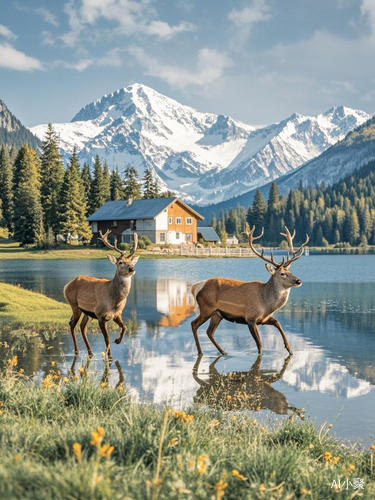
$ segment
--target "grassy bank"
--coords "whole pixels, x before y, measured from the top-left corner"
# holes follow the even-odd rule
[[[331,486],[333,481],[353,481],[356,477],[364,480],[364,490],[355,490],[353,486],[340,490],[340,498],[352,498],[354,493],[360,493],[366,498],[375,498],[373,451],[359,451],[341,444],[329,437],[328,428],[317,433],[311,424],[290,422],[275,430],[266,429],[258,425],[253,416],[236,416],[223,412],[199,412],[194,410],[187,414],[136,404],[129,400],[123,387],[110,388],[104,383],[93,384],[87,380],[82,368],[80,376],[61,379],[54,366],[40,386],[29,383],[15,359],[8,361],[7,373],[3,373],[0,380],[0,499],[145,499],[167,498],[206,499],[215,498],[248,499],[338,498],[337,493]]]
[[[0,282],[0,325],[12,325],[12,327],[35,327],[54,328],[62,325],[66,326],[71,310],[68,304],[61,303],[42,294],[27,290],[15,285]]]

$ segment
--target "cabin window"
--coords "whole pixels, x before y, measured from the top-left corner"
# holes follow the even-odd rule
[[[176,232],[176,240],[179,240],[180,238],[180,233],[178,232]]]
[[[192,241],[192,233],[187,233],[186,236],[187,241]]]
[[[169,217],[168,222],[169,220],[169,224],[173,224],[173,217]]]
[[[192,223],[192,218],[190,217],[186,217],[186,223],[187,225],[191,225]]]
[[[181,224],[182,222],[182,218],[180,217],[176,217],[176,224]]]
[[[165,242],[165,233],[161,232],[163,233],[160,233],[160,242]]]
[[[98,231],[98,226],[97,222],[93,222],[91,225],[91,228],[93,233],[97,233]]]
[[[117,227],[118,223],[117,221],[112,221],[112,227]]]

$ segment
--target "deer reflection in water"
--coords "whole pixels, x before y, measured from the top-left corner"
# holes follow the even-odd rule
[[[246,409],[256,411],[266,409],[278,414],[285,415],[290,411],[299,414],[299,409],[289,405],[287,399],[283,394],[272,387],[273,383],[282,379],[292,356],[290,354],[284,361],[282,369],[278,372],[270,370],[261,370],[262,356],[258,357],[252,366],[249,371],[222,373],[217,372],[216,364],[223,356],[218,357],[209,365],[208,379],[202,379],[199,375],[199,368],[202,356],[198,356],[193,369],[193,377],[200,387],[194,397],[194,403],[229,410],[241,410]]]
[[[99,383],[103,384],[108,385],[111,366],[112,366],[112,360],[108,359],[105,363],[103,374]],[[122,387],[124,386],[124,382],[125,380],[122,368],[119,361],[116,359],[115,364],[118,374],[118,381],[115,386],[115,388]],[[85,364],[80,367],[79,370],[82,377],[89,373],[89,369],[92,359],[91,357],[87,357]],[[72,363],[69,372],[73,376],[76,374],[75,369],[78,357],[78,355],[74,355]]]

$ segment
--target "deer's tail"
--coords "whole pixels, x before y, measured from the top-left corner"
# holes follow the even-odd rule
[[[195,306],[194,311],[197,313],[201,312],[200,311],[199,305],[196,299],[198,294],[206,284],[207,280],[205,280],[193,284],[191,288],[191,292],[194,298],[195,302]]]

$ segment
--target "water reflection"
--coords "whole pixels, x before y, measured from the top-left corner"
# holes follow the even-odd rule
[[[244,409],[256,411],[263,410],[270,410],[275,413],[283,415],[288,414],[290,410],[297,411],[297,408],[289,405],[285,395],[272,387],[272,384],[282,379],[285,372],[291,359],[291,354],[284,360],[282,368],[278,371],[274,370],[261,370],[262,356],[258,356],[256,360],[248,371],[235,371],[227,373],[222,373],[218,372],[216,365],[222,356],[217,357],[209,366],[208,377],[202,378],[199,372],[202,356],[198,356],[193,369],[193,377],[200,387],[197,391],[194,397],[194,403],[201,405],[206,405],[215,408],[221,408],[229,410],[242,410]]]
[[[113,344],[113,356],[120,364],[104,365],[100,354],[103,350],[103,335],[93,333],[95,322],[90,326],[89,335],[95,357],[86,368],[86,357],[74,359],[72,342],[68,327],[61,332],[17,336],[8,325],[3,326],[0,337],[0,363],[4,364],[11,354],[18,354],[19,363],[28,375],[35,373],[38,380],[51,370],[52,360],[65,376],[71,370],[78,374],[80,367],[97,380],[114,386],[124,382],[136,400],[182,408],[195,404],[233,410],[240,409],[285,415],[301,407],[318,423],[337,417],[335,425],[338,434],[346,438],[367,440],[375,433],[373,410],[375,402],[375,258],[371,256],[335,257],[310,257],[296,263],[296,272],[304,279],[304,286],[292,292],[287,306],[276,314],[282,323],[294,352],[292,357],[285,358],[282,340],[273,327],[260,327],[264,348],[263,359],[257,358],[256,345],[245,327],[223,321],[217,331],[219,343],[223,340],[230,355],[217,357],[217,352],[201,328],[200,337],[206,356],[197,360],[195,346],[190,327],[194,305],[189,289],[192,282],[214,275],[221,275],[238,279],[267,278],[256,260],[174,260],[140,261],[124,316],[129,331],[121,345]],[[61,291],[65,282],[78,274],[111,277],[113,272],[111,266],[103,261],[40,261],[4,263],[0,262],[0,280],[16,283],[62,300]],[[344,282],[338,283],[339,269],[345,269]],[[117,335],[117,326],[113,325],[110,333],[112,341]],[[82,355],[85,355],[83,340],[79,339]]]

